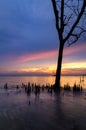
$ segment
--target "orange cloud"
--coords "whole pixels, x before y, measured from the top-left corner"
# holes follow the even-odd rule
[[[65,75],[81,75],[86,74],[86,68],[69,68],[67,69],[62,69],[62,74]]]
[[[49,65],[51,66],[46,67],[48,66],[40,67],[28,67],[20,68],[19,71],[22,72],[26,72],[26,73],[30,72],[37,73],[41,73],[54,74],[55,72],[56,66],[54,65]]]
[[[82,44],[78,44],[74,46],[66,47],[64,50],[64,55],[73,54],[74,52],[78,52],[84,50],[82,51],[86,51],[86,43],[80,43]]]
[[[55,50],[51,51],[43,52],[32,54],[26,54],[19,57],[18,57],[17,61],[20,63],[25,62],[37,60],[50,58],[55,57],[56,57],[57,53],[57,51]]]
[[[16,57],[13,57],[13,59],[17,58],[16,59],[16,61],[14,60],[15,64],[15,65],[8,69],[12,70],[11,71],[15,69],[16,71],[20,72],[24,72],[29,73],[27,72],[38,73],[42,73],[55,74],[56,68],[56,62],[54,63],[49,64],[50,57],[51,58],[56,58],[57,60],[58,54],[58,50],[56,49],[57,50],[47,51],[36,53],[30,54],[26,54]],[[63,61],[62,70],[62,74],[68,74],[77,73],[81,73],[82,71],[84,72],[86,67],[84,66],[86,66],[86,62],[85,61],[81,62],[77,61],[76,62],[72,60],[69,59],[71,58],[67,55],[71,54],[72,57],[72,55],[74,56],[73,54],[74,52],[79,53],[80,51],[84,51],[85,53],[86,49],[86,44],[85,44],[81,43],[83,44],[79,44],[69,47],[65,48],[64,51],[64,56],[65,54],[64,61],[68,60],[67,61],[66,63],[64,62]],[[36,65],[32,66],[34,65],[31,66],[30,64],[30,67],[28,62],[28,67],[25,63],[25,62],[40,60],[44,60],[42,59],[47,59],[46,62],[45,61],[43,65],[41,65],[40,66],[39,61],[38,61],[38,65],[34,66]],[[66,58],[67,56],[67,60]],[[23,67],[22,65],[23,63]],[[17,65],[19,66],[16,66]]]
[[[17,58],[17,62],[18,62],[22,63],[36,60],[45,59],[56,57],[57,59],[58,55],[58,50],[56,49],[57,50],[47,51],[42,52],[31,54],[26,54],[22,55]],[[82,50],[85,51],[86,51],[86,45],[84,44],[80,44],[78,45],[77,43],[77,45],[65,48],[64,51],[63,57],[65,55],[73,54],[74,52],[78,52]]]

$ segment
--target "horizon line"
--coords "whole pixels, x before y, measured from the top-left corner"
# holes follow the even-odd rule
[[[3,77],[10,76],[15,76],[13,77],[18,76],[54,76],[55,78],[55,75],[53,74],[0,74],[0,78],[2,75]],[[86,74],[61,74],[61,76],[86,76]]]

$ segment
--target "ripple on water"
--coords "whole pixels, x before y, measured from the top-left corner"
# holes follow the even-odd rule
[[[58,95],[52,94],[54,95],[51,95],[46,92],[42,93],[38,96],[35,96],[33,92],[31,95],[27,96],[27,94],[25,94],[23,90],[12,90],[14,89],[6,91],[4,90],[0,91],[0,130],[36,130],[58,130],[72,130],[76,127],[78,128],[79,126],[79,130],[85,130],[86,128],[86,122],[85,124],[86,118],[86,100],[84,100],[84,94],[78,95],[73,95],[73,93],[72,92],[68,93],[64,92],[64,97],[62,93]],[[9,95],[6,94],[9,93]],[[30,100],[30,105],[29,103]]]

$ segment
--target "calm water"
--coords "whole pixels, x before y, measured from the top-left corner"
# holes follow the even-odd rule
[[[38,84],[44,84],[48,83],[53,84],[55,79],[53,78],[55,77],[0,77],[0,87],[1,85],[0,92],[0,130],[86,130],[86,91],[82,91],[82,93],[81,93],[65,92],[61,91],[61,93],[59,94],[55,94],[53,91],[52,95],[45,90],[44,92],[40,91],[42,92],[38,95],[34,95],[36,94],[33,92],[32,93],[28,95],[25,92],[24,88],[20,88],[18,89],[10,87],[10,89],[8,88],[7,90],[3,89],[2,90],[4,83],[8,82],[9,86],[13,86],[17,84],[20,84],[20,86],[22,82],[27,83],[28,83],[28,81],[32,82],[36,82]],[[69,82],[71,85],[76,81],[78,84],[79,82],[79,77],[62,77],[62,84]],[[30,101],[30,105],[29,103]]]
[[[15,89],[7,89],[9,90],[0,89],[0,130],[86,130],[86,92],[80,94],[78,93],[74,94],[73,92],[65,92],[63,96],[63,93],[57,94],[50,94],[46,91],[42,92],[38,96],[33,93],[32,92],[29,96],[25,93],[23,88],[18,89],[18,91],[15,87]],[[29,103],[30,100],[30,105]]]
[[[6,82],[7,82],[9,86],[21,85],[22,83],[22,82],[26,84],[29,82],[31,83],[35,83],[39,85],[39,84],[42,85],[44,84],[45,85],[49,83],[50,84],[54,84],[55,80],[55,77],[53,76],[23,76],[25,77],[21,76],[14,76],[10,77],[0,77],[0,87],[3,87]],[[61,79],[61,86],[65,86],[63,85],[69,83],[71,87],[73,86],[75,82],[78,84],[80,83],[80,76],[62,76]],[[85,87],[86,89],[86,75],[84,78],[84,82],[81,83],[84,89]]]

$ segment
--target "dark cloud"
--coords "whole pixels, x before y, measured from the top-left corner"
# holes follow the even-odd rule
[[[20,69],[21,64],[17,64],[16,61],[17,57],[22,57],[20,56],[26,55],[30,53],[32,56],[33,52],[35,54],[41,52],[45,52],[55,50],[58,48],[58,39],[56,30],[55,25],[55,19],[53,13],[52,5],[51,4],[51,0],[0,0],[0,64],[1,68],[0,71],[3,69],[4,72],[7,67],[7,70],[6,71],[15,68],[15,66],[18,66]],[[77,52],[69,53],[64,55],[64,57],[63,61],[68,62],[68,60],[67,61],[65,60],[66,58],[69,59],[69,63],[70,61],[70,59],[76,61],[80,59],[85,60],[85,50],[84,52],[83,49],[79,52]],[[55,62],[56,64],[57,57],[54,58],[50,59],[52,58],[46,60],[44,59],[31,62],[31,64],[30,61],[27,63],[22,65],[28,67],[29,65],[30,64],[30,66],[35,66],[36,64],[41,66],[44,62],[48,63],[47,62],[51,64]],[[86,44],[86,38],[83,40],[83,37],[80,42],[80,44],[82,44],[82,40],[84,41],[84,44]],[[74,58],[73,56],[74,54]]]
[[[51,50],[57,47],[57,41],[56,43],[57,37],[57,36],[55,32],[54,20],[53,13],[51,9],[51,3],[50,1],[42,0],[9,0],[8,2],[5,0],[1,0],[0,3],[0,26],[0,45],[2,45],[0,48],[0,54],[4,54],[2,55],[9,54],[16,54],[14,55],[30,52],[34,52],[46,50]]]

